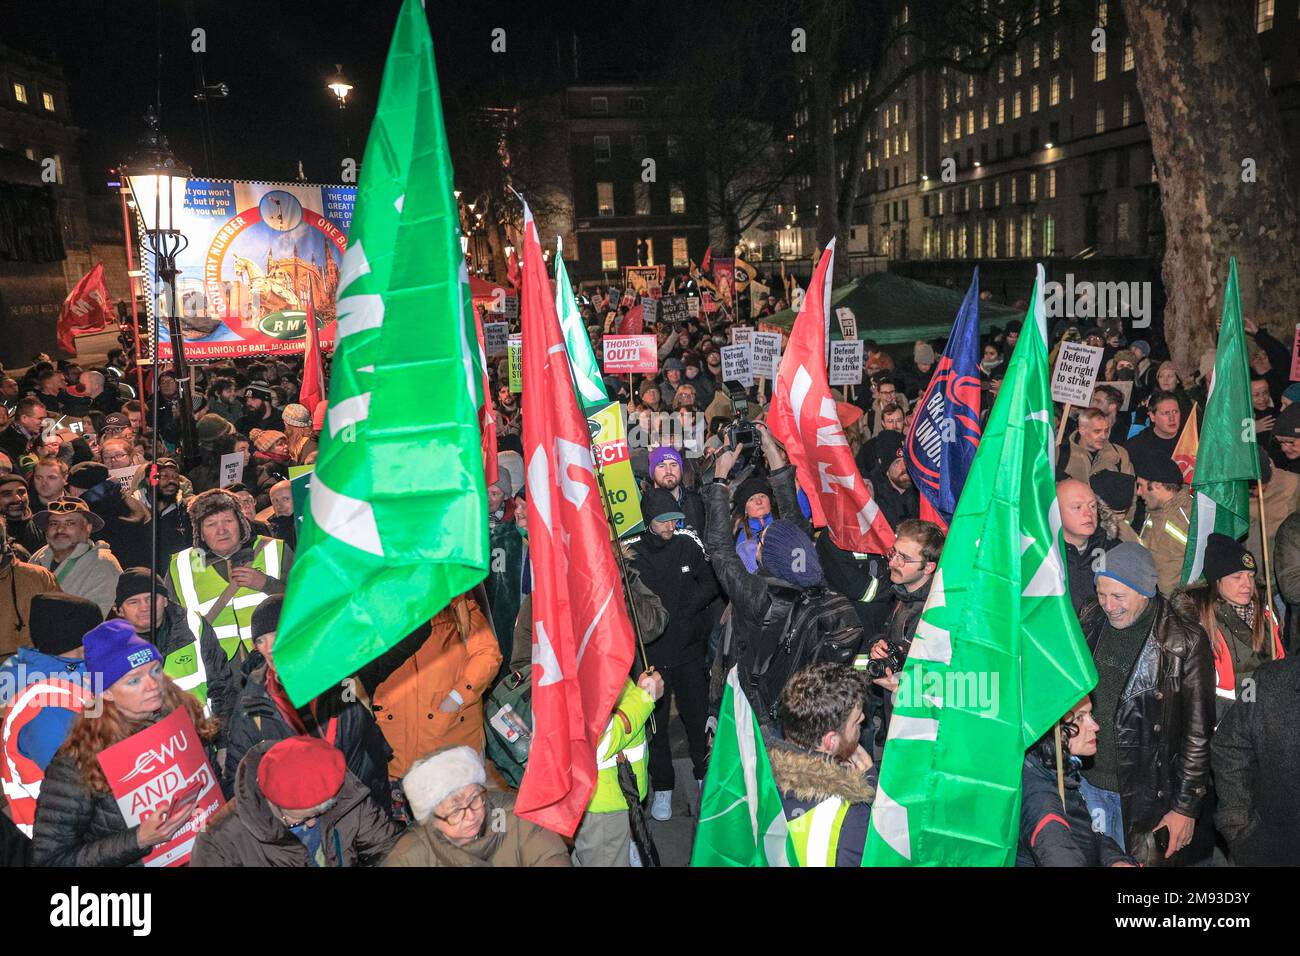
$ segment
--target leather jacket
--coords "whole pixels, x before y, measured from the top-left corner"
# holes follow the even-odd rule
[[[1158,593],[1153,624],[1126,682],[1115,717],[1118,772],[1126,845],[1135,846],[1135,839],[1152,830],[1170,809],[1198,819],[1210,782],[1210,743],[1215,717],[1215,673],[1209,640],[1196,620]],[[1093,653],[1108,619],[1094,599],[1079,612],[1084,638]]]

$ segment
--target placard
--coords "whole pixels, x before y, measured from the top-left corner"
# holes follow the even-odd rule
[[[722,373],[724,382],[737,382],[748,388],[753,386],[754,380],[752,369],[752,343],[723,345],[720,350],[722,362]]]
[[[847,340],[857,338],[857,328],[856,317],[851,308],[845,306],[841,306],[836,308],[835,312],[841,332],[842,338]]]
[[[131,465],[121,467],[109,470],[109,478],[117,483],[124,492],[127,491],[134,478],[139,466]]]
[[[754,377],[774,381],[777,377],[780,360],[781,346],[781,335],[777,332],[761,332],[755,331],[751,338],[752,355],[751,364],[751,371]]]
[[[195,840],[207,822],[225,803],[189,711],[179,707],[166,717],[100,752],[98,758],[127,827],[134,827],[154,814],[169,810],[174,796],[193,786],[199,787],[199,797],[189,822],[168,841],[154,848],[143,860],[145,867],[176,867],[188,862]]]
[[[691,301],[695,301],[698,310],[698,299],[693,300],[689,297],[680,295],[663,296],[659,301],[659,321],[664,324],[684,323],[692,317],[689,304]]]
[[[236,451],[221,456],[219,468],[219,488],[225,488],[239,482],[244,468],[244,453]]]
[[[1052,375],[1051,393],[1053,401],[1084,407],[1090,405],[1097,376],[1101,365],[1104,349],[1079,343],[1062,341]]]
[[[695,318],[699,318],[701,307],[701,299],[697,296],[688,296],[686,298],[689,314]]]
[[[509,335],[507,343],[508,363],[509,370],[508,374],[510,391],[517,394],[522,392],[522,333]]]
[[[624,271],[625,286],[631,291],[638,295],[649,295],[651,285],[660,281],[659,266],[625,266]]]
[[[740,325],[742,326],[732,326],[731,331],[731,344],[736,345],[747,345],[751,343],[754,330],[752,327]]]
[[[631,464],[626,431],[626,418],[622,405],[614,401],[588,415],[595,465],[601,469],[608,513],[613,519],[613,530],[617,537],[622,538],[641,533],[644,529],[637,483]]]
[[[831,342],[829,380],[829,386],[861,384],[863,375],[863,341],[858,339]]]
[[[658,369],[657,341],[654,335],[623,335],[613,336],[607,335],[602,338],[603,356],[602,369],[606,374],[617,373],[641,373],[654,374]]]
[[[507,354],[507,349],[509,333],[509,326],[507,322],[490,322],[483,325],[485,350],[488,358],[496,358]]]
[[[643,322],[645,326],[654,326],[658,320],[658,308],[660,300],[652,296],[642,296],[640,301],[642,308]]]

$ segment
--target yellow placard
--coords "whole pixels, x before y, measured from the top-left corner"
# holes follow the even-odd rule
[[[625,413],[621,404],[614,401],[589,414],[588,420],[593,427],[593,456],[603,482],[608,513],[613,516],[613,528],[618,539],[638,534],[644,531],[638,486],[632,469],[626,433]]]

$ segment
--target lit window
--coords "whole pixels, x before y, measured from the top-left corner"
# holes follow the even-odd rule
[[[1059,31],[1054,33],[1052,47],[1052,60],[1056,60],[1060,58],[1061,50],[1061,39],[1060,39]]]
[[[988,237],[988,256],[991,258],[997,258],[998,254],[997,231],[997,224],[996,220],[990,220],[987,227]]]
[[[1037,201],[1037,173],[1031,172],[1028,177],[1029,195],[1029,201]]]
[[[909,139],[909,132],[906,128],[903,133],[902,143],[904,152],[908,152],[910,150]]]
[[[46,111],[55,112],[55,107],[53,95],[48,92],[42,92],[42,99],[43,107]]]
[[[1130,125],[1131,119],[1131,99],[1130,95],[1126,93],[1123,97],[1122,102],[1122,117],[1121,126],[1126,127]]]
[[[1033,254],[1032,244],[1034,235],[1033,222],[1033,217],[1029,214],[1022,216],[1021,225],[1021,254],[1023,258],[1030,258]]]
[[[1274,0],[1257,0],[1256,5],[1256,20],[1257,32],[1262,33],[1272,29],[1274,18]]]
[[[614,206],[614,197],[613,184],[610,182],[597,182],[598,213],[600,216],[607,217],[615,215]]]
[[[975,79],[973,75],[968,77],[967,84],[967,96],[972,98],[975,94]]]
[[[993,206],[996,207],[1000,206],[1001,200],[1001,180],[994,181]]]
[[[1096,107],[1095,118],[1095,133],[1101,133],[1105,132],[1106,124],[1104,105],[1099,103]]]
[[[1053,75],[1050,80],[1049,89],[1049,105],[1055,106],[1060,102],[1060,79],[1059,75]]]
[[[889,138],[885,138],[884,143],[884,157],[886,160],[891,158],[891,141]]]
[[[1031,88],[1031,101],[1030,108],[1031,112],[1038,112],[1040,105],[1040,90],[1038,85],[1034,84]]]
[[[1122,63],[1122,71],[1125,72],[1134,70],[1134,55],[1131,37],[1126,35],[1124,43]]]
[[[16,82],[13,85],[13,92],[15,100],[21,104],[26,104],[28,100],[26,88],[23,84]]]
[[[1001,84],[1005,83],[1006,75],[1005,61],[999,61],[998,66],[998,83]]]
[[[609,271],[618,270],[617,244],[615,239],[605,239],[601,241],[601,250],[602,270]]]
[[[1073,70],[1072,70],[1069,76],[1069,88],[1068,95],[1070,100],[1073,100],[1075,96],[1075,78]]]
[[[1014,55],[1013,66],[1013,74],[1016,78],[1022,75],[1022,55],[1018,52]]]
[[[953,133],[954,139],[960,139],[962,134],[962,126],[960,113],[954,115],[954,122]]]
[[[611,152],[610,137],[607,135],[597,135],[593,137],[594,158],[598,162],[609,161],[611,157]]]
[[[947,84],[941,84],[941,108],[946,109],[949,104],[949,98]],[[885,119],[886,127],[888,124],[888,114]]]
[[[1005,123],[1005,97],[1000,96],[998,99],[997,107],[996,124],[1001,125]]]
[[[649,183],[638,181],[634,183],[635,215],[642,216],[646,216],[651,215],[651,207]]]
[[[971,109],[967,111],[967,123],[966,132],[968,135],[974,133],[975,129],[975,111]]]
[[[644,97],[638,96],[629,96],[627,100],[627,107],[629,112],[636,113],[645,113],[645,101]]]
[[[1108,0],[1098,0],[1097,7],[1097,26],[1104,27],[1108,25]]]
[[[1053,216],[1048,215],[1044,217],[1043,226],[1043,255],[1048,256],[1052,255],[1055,245],[1055,225]]]
[[[1009,201],[1012,205],[1016,204],[1018,196],[1018,181],[1017,177],[1013,175],[1010,179]]]
[[[990,127],[990,112],[987,102],[982,106],[981,119],[981,129],[986,130]]]
[[[1036,69],[1041,65],[1041,54],[1040,43],[1036,41],[1032,46],[1032,67]]]
[[[1055,168],[1050,168],[1047,172],[1047,198],[1055,198],[1056,194],[1056,172]]]
[[[1014,94],[1013,101],[1013,108],[1012,113],[1013,119],[1022,117],[1022,93],[1018,91]]]
[[[1094,81],[1102,81],[1106,79],[1107,71],[1105,50],[1094,53]]]
[[[1016,248],[1016,223],[1014,218],[1009,218],[1006,224],[1006,245],[1008,256],[1014,256]]]
[[[945,144],[949,142],[949,133],[946,124],[942,126],[942,142]]]
[[[678,183],[672,183],[670,186],[670,212],[673,214],[685,214],[686,210],[686,205],[684,193],[682,186]]]

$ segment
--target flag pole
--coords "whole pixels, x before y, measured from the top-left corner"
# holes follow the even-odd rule
[[[1070,412],[1073,406],[1070,402],[1065,402],[1062,414],[1056,437],[1056,445],[1058,450],[1062,441],[1065,428],[1068,421]]]
[[[1267,609],[1270,616],[1275,615],[1271,582],[1271,565],[1269,553],[1267,530],[1267,523],[1263,493],[1263,480],[1255,482],[1258,496],[1261,530],[1261,548],[1263,556],[1267,602]]]

